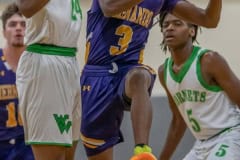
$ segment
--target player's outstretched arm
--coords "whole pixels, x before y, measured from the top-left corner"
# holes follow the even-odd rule
[[[143,1],[144,0],[98,0],[103,13],[104,13],[105,16],[109,17],[122,12],[134,6]]]
[[[234,74],[232,70],[229,66],[225,59],[219,54],[216,52],[209,52],[205,54],[204,54],[202,58],[201,59],[201,68],[203,73],[206,73],[207,77],[211,77],[209,79],[214,82],[224,90],[233,103],[237,104],[240,108],[240,81],[238,77]]]
[[[222,0],[209,0],[208,6],[204,9],[200,8],[189,2],[184,0],[180,0],[176,5],[174,9],[173,10],[173,14],[182,19],[190,22],[191,23],[199,25],[205,27],[209,28],[213,28],[217,27],[218,24],[220,19],[222,7]]]
[[[159,67],[158,72],[160,82],[164,88],[167,94],[168,99],[170,108],[172,113],[173,114],[172,119],[168,132],[167,138],[165,144],[161,153],[159,157],[159,160],[170,160],[171,158],[171,157],[176,149],[177,146],[182,138],[184,134],[186,129],[186,125],[173,99],[167,89],[165,84],[164,75],[164,67],[163,65]]]
[[[31,17],[43,7],[46,5],[49,0],[16,0],[16,3],[23,15],[28,18]]]

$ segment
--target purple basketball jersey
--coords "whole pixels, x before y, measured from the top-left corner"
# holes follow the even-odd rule
[[[18,114],[18,103],[16,85],[15,86],[16,77],[15,73],[10,69],[8,64],[7,64],[3,55],[2,49],[0,49],[0,141],[5,140],[7,140],[24,134],[22,126],[19,125],[21,122],[20,118]]]
[[[131,99],[126,96],[125,91],[125,79],[128,72],[132,69],[138,67],[142,67],[148,70],[152,77],[151,87],[149,89],[149,93],[150,95],[155,78],[155,74],[151,70],[151,68],[147,68],[142,64],[145,45],[147,42],[149,34],[149,30],[151,29],[154,17],[159,13],[163,11],[170,11],[174,6],[178,0],[145,0],[138,5],[130,9],[112,17],[105,17],[102,12],[98,0],[93,0],[91,8],[88,12],[87,27],[86,61],[86,64],[81,75],[82,97],[82,113],[81,134],[81,138],[88,156],[93,156],[123,141],[123,137],[120,128],[122,121],[124,109],[128,109],[131,104]]]
[[[87,27],[87,41],[86,60],[88,65],[102,65],[111,64],[111,62],[115,62],[118,64],[132,64],[141,63],[143,59],[143,55],[144,49],[148,39],[149,31],[151,27],[153,22],[153,18],[159,13],[163,11],[167,11],[172,9],[178,0],[145,0],[138,5],[128,10],[114,16],[110,18],[104,16],[99,5],[98,0],[93,0],[91,8],[88,12]]]

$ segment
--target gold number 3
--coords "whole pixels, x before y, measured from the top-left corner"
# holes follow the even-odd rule
[[[119,36],[121,36],[121,38],[119,38],[118,45],[119,46],[111,46],[109,50],[110,54],[114,56],[115,55],[119,55],[125,52],[126,52],[127,48],[128,48],[129,44],[132,40],[132,38],[133,32],[131,27],[126,25],[123,25],[119,26],[116,30],[115,34]]]

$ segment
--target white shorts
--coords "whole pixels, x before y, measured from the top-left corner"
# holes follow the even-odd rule
[[[20,59],[16,75],[17,80],[16,81],[19,98],[19,106],[21,115],[23,120],[25,136],[25,140],[27,144],[59,145],[66,146],[72,146],[72,142],[79,139],[80,133],[80,117],[81,113],[80,106],[80,75],[79,66],[76,57],[72,57],[38,54],[34,53],[24,52]]]
[[[240,125],[236,126],[238,127],[234,127],[215,137],[205,141],[199,141],[197,140],[194,145],[190,152],[187,154],[183,160],[240,160]]]

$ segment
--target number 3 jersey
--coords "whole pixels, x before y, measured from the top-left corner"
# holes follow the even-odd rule
[[[208,51],[206,50],[195,46],[191,55],[185,63],[179,73],[175,74],[172,69],[173,63],[172,59],[168,58],[165,63],[164,69],[164,76],[167,88],[168,89],[188,127],[196,139],[203,140],[208,139],[222,132],[226,129],[233,127],[240,124],[240,113],[237,105],[233,104],[227,96],[225,92],[218,86],[208,85],[204,80],[201,73],[200,60],[202,55]]]
[[[103,65],[110,64],[114,62],[121,64],[131,64],[142,63],[143,57],[143,51],[147,42],[148,37],[150,28],[152,27],[153,19],[160,11],[168,11],[172,9],[175,5],[178,0],[145,0],[138,5],[130,9],[111,17],[105,17],[100,7],[98,0],[93,0],[91,8],[88,12],[87,27],[86,61],[87,65]]]
[[[11,138],[13,138],[23,134],[23,129],[21,125],[21,120],[19,115],[18,114],[18,105],[17,92],[15,83],[16,79],[15,73],[11,70],[9,66],[5,60],[2,49],[0,49],[0,141],[7,140]]]

